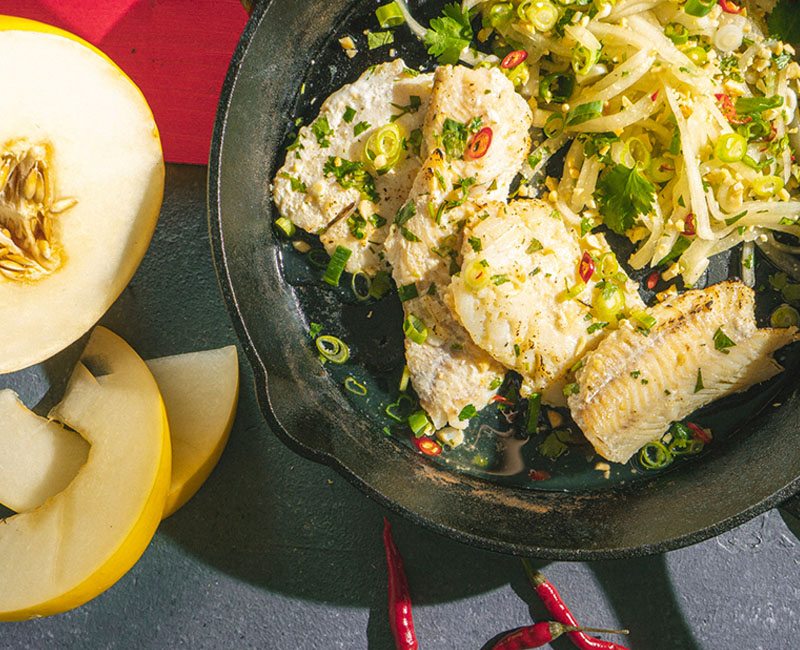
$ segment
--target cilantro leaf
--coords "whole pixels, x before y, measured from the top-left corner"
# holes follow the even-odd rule
[[[598,205],[598,210],[604,219],[604,224],[620,235],[634,225],[635,219],[640,215],[650,213],[655,199],[655,186],[639,172],[637,167],[630,168],[622,164],[617,164],[602,175],[598,181],[594,196]]]
[[[552,460],[555,460],[567,451],[568,447],[565,443],[561,441],[556,433],[552,432],[547,436],[543,442],[538,445],[538,450],[541,455]]]
[[[370,50],[375,49],[384,45],[390,44],[394,42],[394,36],[392,32],[388,31],[381,32],[367,32],[367,42]]]
[[[323,115],[316,120],[311,126],[311,130],[321,148],[327,148],[331,145],[327,137],[334,133],[329,124],[327,116]]]
[[[381,199],[376,191],[373,177],[364,169],[364,163],[360,161],[350,161],[337,157],[330,156],[323,167],[323,172],[325,176],[333,175],[340,186],[346,189],[351,188],[358,189],[363,197],[375,203]]]
[[[477,416],[477,411],[476,407],[472,404],[468,404],[462,408],[458,415],[460,422],[465,420]]]
[[[456,64],[462,51],[471,44],[473,33],[470,23],[470,14],[469,10],[463,12],[459,3],[451,3],[444,8],[442,17],[431,20],[430,26],[425,35],[425,42],[428,47],[428,53],[437,57],[441,64]]]
[[[781,40],[790,43],[800,43],[800,7],[797,0],[779,0],[767,19],[767,24],[771,34],[776,36]]]
[[[435,137],[444,149],[448,159],[459,159],[463,157],[466,148],[469,133],[467,125],[447,117],[443,123],[441,136],[437,135]]]

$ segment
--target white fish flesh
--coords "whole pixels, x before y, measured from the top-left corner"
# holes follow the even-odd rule
[[[646,443],[659,439],[672,423],[687,416],[700,407],[726,395],[742,391],[779,373],[783,369],[771,356],[774,351],[798,339],[797,328],[758,329],[754,318],[754,292],[740,282],[728,281],[697,290],[690,290],[669,301],[648,309],[647,313],[657,320],[647,336],[628,321],[602,341],[595,351],[589,353],[576,374],[578,392],[568,398],[571,415],[599,454],[612,461],[624,463]]]
[[[464,409],[478,411],[487,405],[504,374],[504,367],[476,345],[456,319],[444,296],[452,274],[458,267],[462,232],[466,224],[487,210],[497,209],[482,202],[507,197],[509,184],[524,162],[530,143],[528,132],[532,115],[527,104],[514,90],[512,83],[496,69],[474,69],[445,66],[437,69],[423,133],[424,142],[430,151],[384,245],[397,287],[413,287],[419,297],[403,303],[405,314],[419,317],[429,331],[425,343],[416,343],[406,337],[406,357],[412,384],[436,429],[448,424],[463,429],[468,423]],[[473,159],[464,155],[464,148],[478,130],[492,129],[491,143],[484,156]]]
[[[414,131],[418,131],[421,146],[421,129],[430,96],[433,73],[420,74],[407,68],[400,58],[367,71],[356,81],[335,92],[322,103],[319,115],[313,123],[300,129],[297,143],[287,151],[286,161],[274,178],[273,197],[280,214],[308,232],[318,234],[328,253],[332,255],[339,244],[352,251],[345,270],[352,272],[362,270],[372,275],[384,266],[382,244],[388,232],[388,224],[405,200],[422,162],[411,144],[401,158],[387,173],[379,174],[363,159],[365,145],[370,136],[389,123],[397,125],[407,142]],[[326,164],[345,169],[342,165],[354,166],[361,180],[374,185],[374,195],[351,175],[326,173]]]
[[[588,351],[594,348],[616,322],[605,325],[595,314],[592,303],[601,275],[597,269],[586,283],[586,288],[572,299],[565,298],[566,289],[581,284],[579,269],[585,251],[597,260],[612,253],[603,235],[591,234],[581,237],[565,223],[552,204],[536,199],[514,200],[485,219],[474,219],[466,226],[462,243],[462,272],[451,280],[450,290],[457,315],[475,343],[506,367],[521,373],[523,380],[521,394],[541,393],[544,403],[566,406],[563,390],[569,369]],[[609,282],[615,282],[625,297],[624,313],[645,309],[635,284],[618,268]]]

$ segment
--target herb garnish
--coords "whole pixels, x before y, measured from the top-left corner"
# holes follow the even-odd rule
[[[598,205],[598,210],[604,219],[604,224],[618,234],[622,234],[634,225],[635,219],[640,215],[648,214],[652,209],[655,198],[655,186],[639,171],[637,166],[630,168],[622,164],[617,164],[602,175],[597,183],[597,188],[593,195]]]
[[[473,33],[470,21],[470,10],[463,11],[459,3],[452,3],[444,7],[442,17],[431,19],[430,26],[425,35],[425,42],[428,47],[428,53],[436,57],[441,64],[449,64],[453,65],[458,62],[461,52],[471,44]]]

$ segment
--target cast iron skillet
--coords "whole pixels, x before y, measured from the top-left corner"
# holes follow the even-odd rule
[[[780,408],[768,408],[710,453],[664,474],[607,487],[568,490],[522,489],[474,476],[455,473],[385,436],[355,407],[317,358],[308,339],[308,321],[325,312],[347,321],[351,313],[319,287],[294,286],[285,280],[285,250],[271,226],[276,214],[270,198],[270,180],[282,162],[291,120],[299,110],[312,120],[321,99],[365,69],[370,60],[361,58],[351,68],[333,37],[343,23],[371,15],[378,3],[343,0],[273,0],[256,4],[230,66],[219,105],[210,158],[208,188],[210,236],[222,293],[254,373],[259,405],[272,430],[296,452],[333,467],[371,497],[420,524],[464,542],[497,551],[551,559],[574,560],[631,557],[670,550],[714,536],[784,502],[800,488],[800,455],[797,451],[800,398],[792,375],[779,396]],[[391,335],[372,358],[373,366],[401,346]],[[399,52],[411,62],[419,53],[398,43]],[[305,97],[319,97],[315,105],[298,100],[302,83],[306,82]],[[419,2],[415,11],[430,15],[434,2]],[[800,511],[797,498],[784,504]],[[386,58],[381,51],[372,63]]]

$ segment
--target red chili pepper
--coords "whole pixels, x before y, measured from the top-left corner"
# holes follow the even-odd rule
[[[722,9],[725,13],[734,14],[738,14],[742,12],[742,6],[741,6],[730,0],[719,0],[719,4]]]
[[[469,159],[478,159],[484,156],[488,150],[492,142],[493,132],[490,127],[484,127],[475,134],[470,141],[465,151],[465,157]]]
[[[548,471],[542,470],[535,470],[533,469],[529,471],[528,476],[531,480],[536,481],[541,481],[546,480],[552,478]]]
[[[651,101],[655,102],[659,94],[660,90],[656,90],[651,96]]]
[[[658,271],[654,271],[648,276],[647,283],[647,288],[651,290],[655,288],[660,278]]]
[[[693,434],[693,438],[707,444],[711,442],[711,438],[708,432],[698,425],[694,423],[687,423],[687,427],[692,430]]]
[[[442,453],[442,447],[434,440],[432,438],[424,437],[416,438],[415,436],[414,441],[415,446],[424,454],[430,456],[435,456]]]
[[[691,236],[696,235],[696,229],[694,221],[695,218],[693,213],[689,213],[684,220],[684,230],[680,233],[684,235]]]
[[[568,626],[577,626],[577,622],[574,616],[564,603],[554,586],[540,573],[534,571],[527,561],[522,560],[529,579],[546,608],[557,621]],[[581,650],[630,650],[625,647],[616,643],[595,638],[583,631],[568,631],[568,636],[575,646]]]
[[[579,267],[579,275],[584,282],[588,282],[594,273],[595,269],[595,263],[592,257],[587,250],[583,255]]]
[[[752,116],[746,116],[740,117],[737,113],[732,98],[727,94],[719,93],[714,95],[716,99],[720,102],[723,115],[731,124],[741,125],[752,121]]]
[[[529,54],[524,50],[517,50],[511,52],[504,57],[500,65],[501,68],[508,69],[514,68],[525,60]]]
[[[497,394],[492,397],[490,401],[494,403],[501,403],[508,406],[513,406],[516,404],[502,395]]]
[[[388,570],[389,622],[395,641],[396,650],[418,650],[418,644],[415,634],[411,606],[411,600],[402,556],[394,541],[388,520],[384,517],[383,539]]]
[[[540,647],[545,644],[550,642],[565,633],[583,630],[616,633],[624,633],[628,631],[609,630],[594,628],[582,628],[578,626],[564,625],[556,621],[541,622],[520,628],[504,636],[490,650],[523,650]]]

